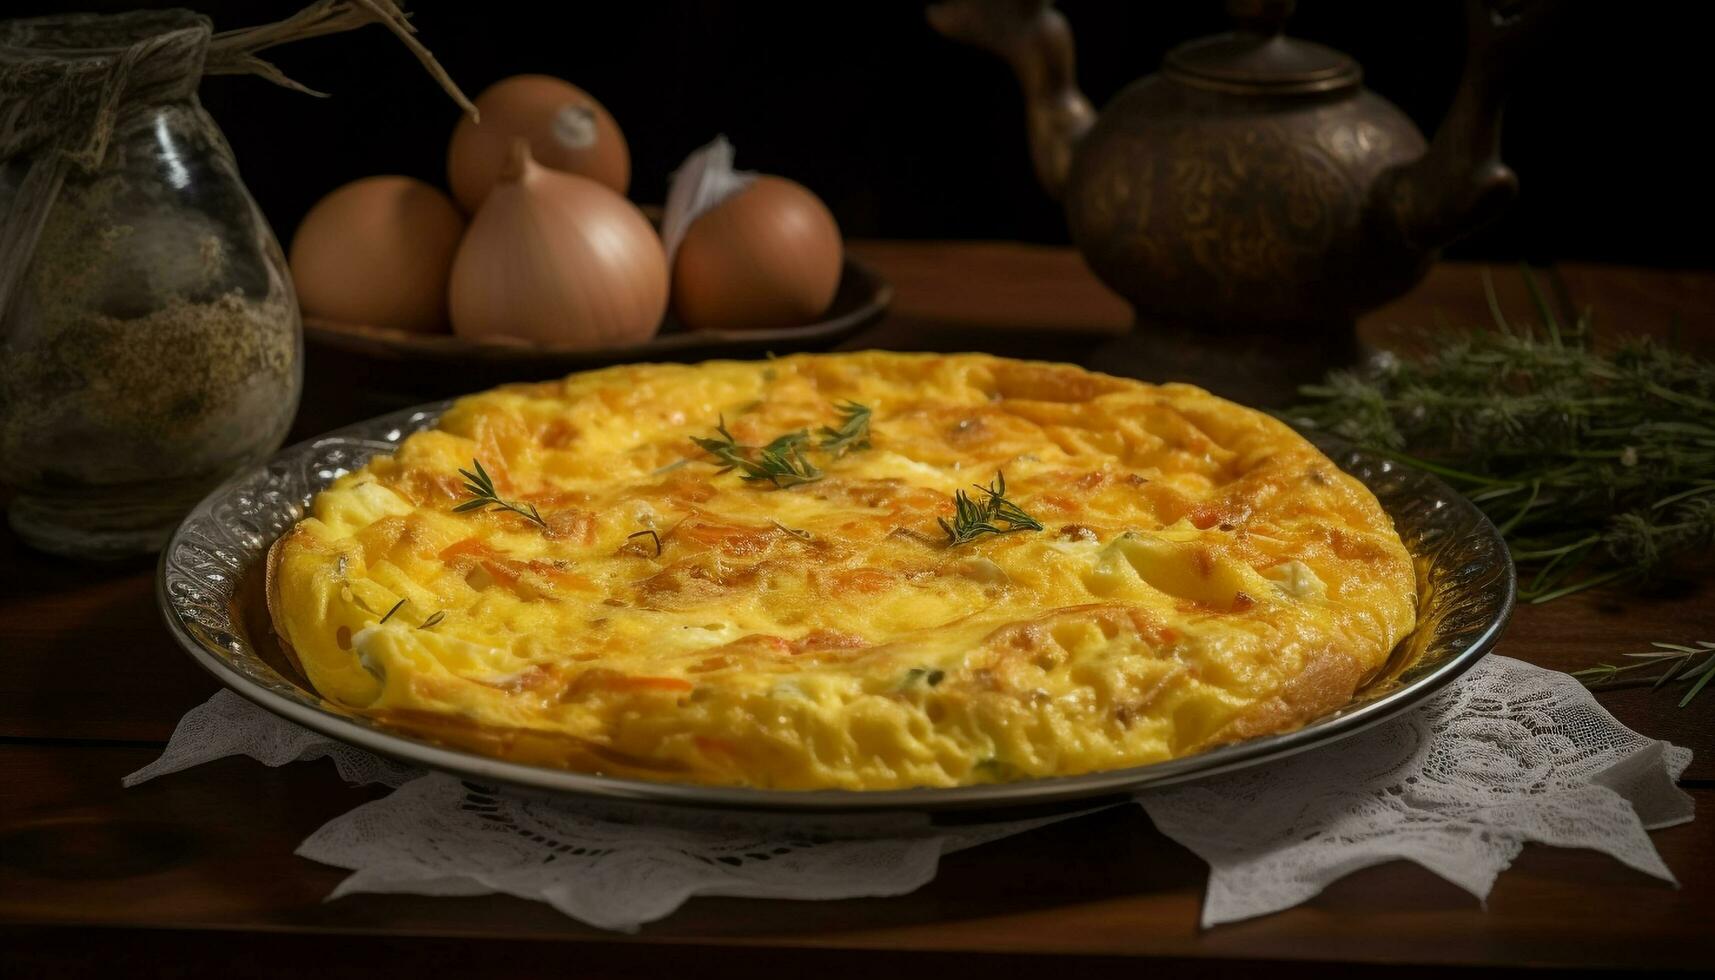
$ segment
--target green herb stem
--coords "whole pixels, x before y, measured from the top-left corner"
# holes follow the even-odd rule
[[[1715,548],[1715,364],[1643,339],[1628,340],[1605,352],[1597,350],[1589,310],[1568,325],[1554,315],[1543,290],[1527,269],[1525,281],[1539,324],[1507,319],[1486,271],[1483,284],[1494,328],[1462,334],[1443,333],[1438,350],[1418,360],[1393,360],[1366,371],[1333,372],[1322,383],[1301,389],[1305,402],[1286,414],[1292,421],[1333,432],[1390,458],[1439,476],[1464,493],[1493,519],[1531,583],[1522,596],[1537,603],[1608,585],[1649,583],[1668,573],[1682,557],[1707,559]]]
[[[1677,704],[1680,709],[1690,704],[1715,676],[1715,642],[1699,641],[1692,644],[1682,644],[1659,642],[1653,644],[1654,650],[1624,655],[1638,662],[1626,665],[1604,663],[1577,671],[1570,675],[1594,690],[1600,690],[1647,685],[1654,688],[1680,683],[1692,685]],[[1632,672],[1665,666],[1659,675],[1642,677],[1633,676]]]
[[[986,498],[979,502],[962,490],[955,491],[955,514],[951,523],[943,517],[937,520],[948,536],[950,548],[973,541],[986,534],[1001,534],[1027,530],[1040,531],[1045,528],[1040,522],[1006,497],[1006,485],[1003,473],[997,472],[996,479],[988,486],[974,486]]]
[[[459,473],[466,481],[464,489],[473,498],[454,507],[453,512],[458,513],[496,508],[517,514],[533,522],[544,529],[548,526],[533,503],[521,504],[503,499],[498,494],[491,478],[478,459],[472,459],[473,470],[459,469]]]
[[[778,489],[814,482],[824,477],[823,471],[806,457],[805,453],[812,448],[812,437],[808,430],[802,429],[782,434],[761,447],[741,444],[726,427],[723,414],[719,419],[714,437],[691,437],[694,443],[712,456],[721,466],[720,473],[738,469],[746,481],[768,483]],[[819,440],[814,448],[830,453],[836,459],[851,451],[869,448],[871,408],[848,401],[835,404],[843,419],[837,426],[823,426],[818,429]]]

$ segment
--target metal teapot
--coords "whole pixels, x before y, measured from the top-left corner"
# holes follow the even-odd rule
[[[1126,86],[1098,117],[1075,84],[1073,35],[1051,0],[943,0],[927,10],[931,24],[946,36],[990,50],[1008,60],[1023,86],[1035,170],[1047,191],[1063,201],[1072,238],[1097,277],[1134,304],[1140,328],[1113,355],[1125,364],[1096,366],[1148,375],[1183,377],[1258,400],[1278,399],[1333,365],[1359,359],[1354,327],[1357,315],[1405,292],[1421,279],[1441,247],[1496,217],[1517,194],[1517,177],[1499,159],[1502,96],[1523,44],[1534,35],[1549,3],[1467,2],[1468,56],[1452,107],[1430,143],[1398,108],[1363,87],[1360,66],[1344,53],[1282,33],[1293,0],[1227,0],[1237,30],[1184,43],[1167,54],[1160,72]]]

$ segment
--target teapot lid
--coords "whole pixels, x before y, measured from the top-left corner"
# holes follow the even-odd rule
[[[1284,36],[1284,23],[1294,7],[1294,0],[1227,0],[1228,13],[1238,22],[1238,31],[1192,40],[1170,51],[1163,64],[1164,73],[1187,85],[1229,93],[1266,95],[1320,93],[1356,86],[1361,82],[1361,68],[1350,56],[1321,44]]]

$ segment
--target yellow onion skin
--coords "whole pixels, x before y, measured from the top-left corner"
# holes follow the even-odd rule
[[[411,177],[390,175],[364,178],[342,186],[318,201],[297,228],[290,249],[290,265],[301,309],[305,314],[337,321],[417,332],[444,332],[447,328],[446,295],[449,272],[465,226],[464,217],[443,192]]]
[[[631,171],[628,145],[612,114],[588,93],[560,79],[544,75],[517,75],[494,83],[474,100],[482,121],[474,122],[467,114],[459,118],[448,147],[448,186],[466,214],[474,214],[508,165],[514,140],[529,139],[532,158],[542,167],[593,178],[624,196],[628,189]]]
[[[626,199],[596,181],[535,165],[521,139],[516,147],[514,161],[471,222],[453,265],[447,301],[454,333],[472,339],[512,339],[564,349],[586,350],[644,342],[657,332],[666,308],[668,277],[661,240],[642,213]]]
[[[675,314],[688,328],[738,330],[796,326],[814,322],[831,304],[839,283],[844,249],[836,221],[818,197],[798,183],[781,177],[759,176],[751,185],[693,220],[674,257],[672,303]]]

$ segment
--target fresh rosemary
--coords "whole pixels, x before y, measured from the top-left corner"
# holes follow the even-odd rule
[[[760,448],[740,443],[726,427],[723,414],[719,419],[714,437],[692,437],[692,441],[721,464],[721,473],[739,469],[746,481],[766,481],[777,489],[821,480],[824,472],[804,455],[812,446],[811,434],[805,429],[784,433]],[[828,452],[837,458],[852,450],[868,448],[871,411],[867,406],[848,401],[834,406],[843,415],[839,426],[824,426],[819,428],[820,441],[814,448]]]
[[[1593,667],[1573,672],[1572,676],[1594,690],[1647,684],[1655,689],[1670,683],[1691,683],[1691,687],[1677,705],[1682,708],[1689,704],[1715,676],[1715,642],[1697,641],[1693,644],[1653,643],[1654,650],[1623,655],[1638,662],[1622,666],[1603,663]],[[1629,672],[1665,665],[1666,669],[1658,675],[1640,677]]]
[[[822,438],[818,448],[833,453],[836,459],[852,450],[870,448],[869,429],[872,411],[869,407],[848,400],[834,406],[843,415],[839,426],[821,426],[817,432]]]
[[[808,431],[800,430],[782,435],[760,448],[739,443],[725,425],[723,415],[716,427],[717,437],[692,437],[692,441],[723,464],[719,472],[723,473],[735,469],[740,470],[747,481],[767,481],[778,489],[816,481],[822,477],[822,471],[803,456],[803,450],[809,441]]]
[[[987,487],[973,486],[986,497],[979,502],[973,499],[963,490],[955,491],[955,514],[952,523],[940,517],[937,521],[948,536],[950,548],[967,543],[985,534],[1001,534],[1024,530],[1043,531],[1042,524],[1005,496],[1006,488],[1004,473],[997,472],[996,479]]]
[[[464,502],[452,509],[454,513],[479,510],[495,507],[517,514],[546,529],[547,524],[533,503],[520,504],[503,499],[497,493],[492,480],[478,459],[472,459],[474,471],[461,469],[457,472],[466,479],[465,492],[472,495],[473,499]]]
[[[1647,583],[1682,558],[1706,557],[1715,547],[1715,364],[1643,339],[1624,340],[1607,353],[1596,349],[1589,310],[1567,327],[1555,317],[1527,269],[1524,273],[1542,322],[1541,328],[1508,322],[1488,288],[1495,329],[1448,337],[1438,352],[1418,361],[1388,361],[1373,371],[1332,373],[1324,384],[1300,389],[1309,402],[1286,413],[1290,420],[1330,431],[1441,477],[1463,492],[1496,522],[1523,571],[1521,598],[1541,603],[1597,586]]]

